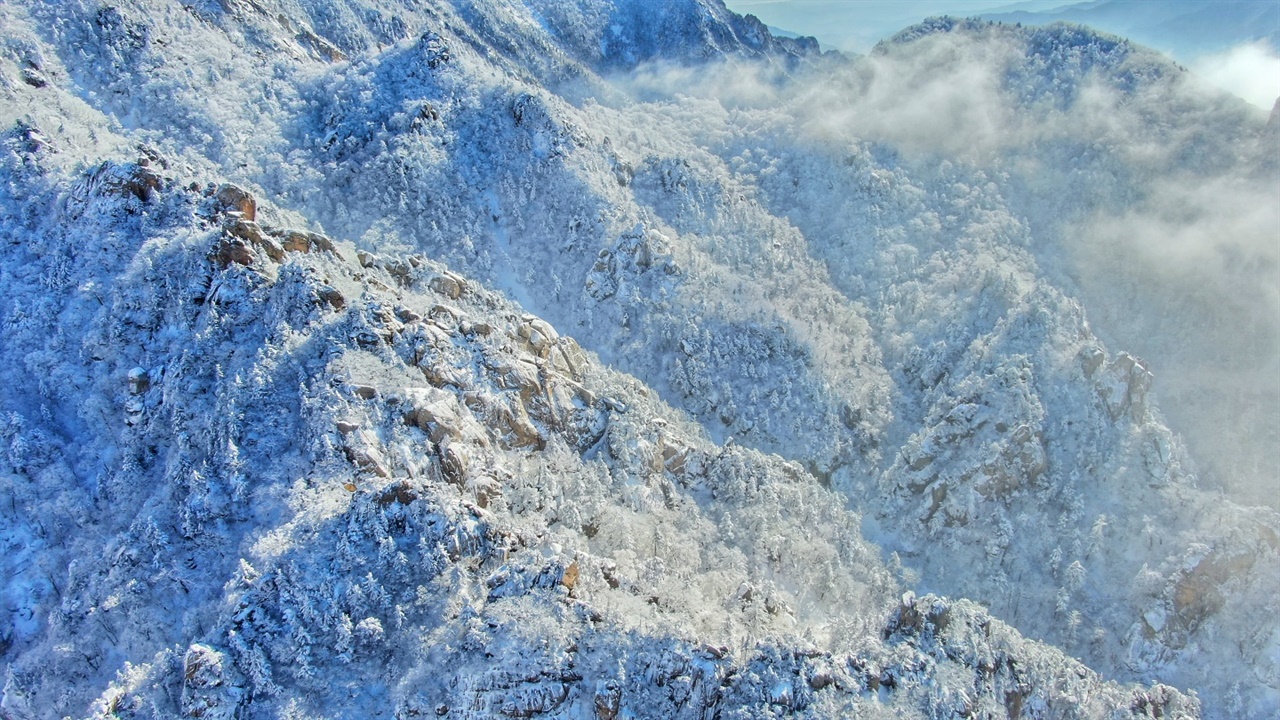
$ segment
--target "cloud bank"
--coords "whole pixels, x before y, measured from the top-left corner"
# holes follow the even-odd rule
[[[1274,504],[1274,483],[1266,463],[1276,453],[1280,376],[1280,181],[1262,159],[1277,152],[1260,133],[1265,114],[1225,97],[1155,53],[1072,28],[1038,31],[1036,50],[1029,51],[1026,30],[977,26],[965,31],[932,33],[811,75],[733,63],[695,70],[673,66],[645,66],[631,81],[633,96],[643,101],[696,97],[700,112],[686,115],[690,124],[708,124],[699,135],[715,146],[746,118],[789,129],[792,146],[775,152],[826,152],[870,143],[895,150],[894,171],[905,170],[925,187],[941,162],[950,161],[995,180],[1009,212],[1031,228],[1031,247],[1047,280],[1080,298],[1093,325],[1113,351],[1135,351],[1154,367],[1161,406],[1172,426],[1187,437],[1207,485],[1224,487],[1247,502]],[[1222,57],[1221,70],[1264,87],[1280,75],[1265,69],[1278,60],[1259,46],[1247,46]],[[844,199],[833,195],[826,203],[837,207]],[[848,226],[868,221],[851,215]]]
[[[1264,42],[1254,42],[1239,45],[1224,52],[1201,57],[1191,63],[1191,68],[1208,82],[1233,94],[1262,109],[1270,110],[1280,95],[1280,57],[1270,45]]]

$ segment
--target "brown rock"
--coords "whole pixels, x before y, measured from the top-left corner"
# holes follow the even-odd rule
[[[390,478],[390,473],[387,469],[379,452],[371,448],[361,448],[359,449],[348,449],[347,454],[350,461],[360,469],[382,478]]]
[[[616,720],[620,709],[622,690],[614,681],[609,681],[603,689],[597,691],[593,703],[597,720]]]
[[[256,220],[256,201],[252,195],[245,190],[233,184],[222,184],[216,192],[215,197],[224,212],[239,212],[244,220],[252,221]]]
[[[559,338],[558,333],[546,322],[533,316],[525,316],[521,325],[518,330],[518,335],[525,349],[539,357],[544,358],[548,357],[552,348],[557,342]]]
[[[1220,589],[1230,578],[1242,576],[1254,567],[1255,559],[1251,554],[1242,554],[1226,558],[1220,553],[1214,552],[1201,560],[1181,576],[1175,585],[1172,599],[1175,616],[1187,632],[1193,632],[1206,620],[1222,608],[1227,600]]]
[[[240,238],[225,237],[218,245],[211,257],[220,268],[225,269],[233,263],[248,267],[254,263],[254,256],[248,244]]]
[[[297,40],[321,58],[329,62],[341,62],[347,60],[346,54],[335,45],[327,39],[319,35],[309,28],[303,27],[297,35]]]
[[[664,466],[667,471],[677,475],[684,473],[688,459],[689,449],[664,442],[662,452],[663,462]]]
[[[408,505],[414,501],[419,497],[418,489],[408,480],[403,480],[389,486],[382,491],[377,499],[378,505],[385,506],[395,502],[404,505]]]
[[[457,325],[460,319],[464,317],[465,313],[458,309],[444,304],[435,304],[428,312],[427,317],[449,326]]]
[[[387,479],[390,475],[381,452],[377,449],[378,441],[377,436],[368,431],[359,431],[344,437],[346,444],[343,449],[348,461],[363,471],[368,472]]]
[[[572,592],[579,578],[579,566],[576,560],[565,568],[560,583]]]
[[[494,330],[493,326],[484,322],[474,322],[465,321],[459,325],[459,329],[466,335],[474,335],[486,337],[491,335]]]
[[[151,199],[155,193],[161,189],[161,176],[149,168],[138,165],[134,165],[120,181],[119,190],[132,194],[140,200],[145,202]]]
[[[560,372],[574,379],[579,381],[583,378],[587,364],[586,354],[572,338],[566,337],[561,337],[556,344],[555,348],[551,350],[550,357],[553,367]]]
[[[431,401],[416,403],[405,415],[406,423],[415,425],[430,437],[433,442],[439,443],[447,439],[457,439],[463,436],[463,423],[455,404],[448,399],[442,398]]]
[[[541,384],[537,367],[533,364],[522,359],[499,356],[485,359],[486,366],[495,374],[497,384],[504,389],[517,389],[521,391],[522,396],[530,396],[541,391]]]
[[[329,304],[335,311],[345,308],[345,298],[339,291],[332,287],[325,285],[317,289],[317,295],[319,299]]]
[[[206,645],[194,644],[189,647],[184,660],[184,679],[186,687],[200,689],[220,685],[223,679],[223,654]]]
[[[451,299],[457,299],[461,297],[463,289],[463,283],[457,276],[450,274],[445,274],[432,278],[428,283],[429,288],[436,293],[442,294]]]
[[[405,323],[413,323],[422,319],[421,315],[414,311],[402,306],[397,306],[394,311],[397,318]]]
[[[386,264],[386,269],[391,276],[403,287],[409,286],[412,282],[412,274],[410,265],[402,261],[393,261]]]
[[[1092,377],[1096,372],[1105,362],[1105,354],[1100,348],[1092,347],[1081,351],[1080,355],[1082,366],[1086,376]]]
[[[483,509],[487,509],[493,500],[501,497],[502,493],[501,487],[496,480],[487,476],[483,476],[476,479],[470,483],[470,490],[476,501],[477,506]]]
[[[300,231],[288,230],[283,235],[281,243],[283,250],[290,252],[294,252],[311,253],[311,242],[308,236],[310,234]]]
[[[224,226],[224,230],[233,237],[238,238],[262,249],[271,260],[278,263],[283,262],[285,257],[283,249],[270,237],[264,231],[258,223],[240,218],[234,218]]]
[[[337,255],[336,247],[331,239],[324,235],[296,229],[287,229],[280,233],[282,247],[284,251],[307,253],[323,251]]]

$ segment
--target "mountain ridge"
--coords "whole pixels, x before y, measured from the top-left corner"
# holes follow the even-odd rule
[[[63,598],[44,626],[8,639],[26,650],[5,688],[5,711],[22,715],[72,711],[84,692],[101,692],[90,717],[220,717],[318,711],[363,716],[431,712],[480,717],[514,712],[695,713],[763,705],[823,715],[880,702],[870,687],[889,686],[895,713],[952,707],[1069,706],[1084,717],[1114,703],[1190,717],[1196,702],[1164,688],[1117,689],[1047,649],[1022,640],[970,603],[895,595],[895,582],[815,482],[781,460],[687,436],[689,421],[649,400],[638,382],[597,368],[571,341],[487,291],[423,258],[380,258],[318,235],[257,223],[258,203],[231,185],[185,188],[161,156],[137,163],[105,163],[60,191],[48,224],[76,244],[80,225],[135,224],[144,240],[131,258],[123,247],[81,248],[125,261],[86,265],[56,286],[78,298],[65,307],[63,333],[80,335],[72,320],[89,321],[87,369],[79,377],[54,373],[66,386],[95,385],[105,394],[93,407],[116,418],[105,441],[134,459],[88,492],[53,481],[70,438],[93,439],[82,431],[41,439],[12,414],[7,421],[9,491],[25,510],[9,530],[35,525],[40,494],[65,492],[63,520],[42,527],[45,559],[55,562],[54,542],[79,555],[71,534],[98,509],[136,503],[145,513],[97,522],[117,529],[100,568],[70,562],[64,588],[53,582],[34,595]],[[843,544],[838,551],[788,541],[771,550],[852,570],[827,591],[842,605],[861,595],[869,602],[845,621],[835,654],[795,638],[788,626],[809,615],[828,626],[834,613],[799,601],[785,565],[737,580],[731,563],[698,584],[730,591],[724,611],[759,613],[767,640],[712,635],[684,625],[688,551],[659,543],[647,564],[620,546],[612,560],[592,553],[635,531],[642,513],[653,516],[655,539],[707,510],[719,514],[717,535],[750,553],[755,538],[797,522]],[[918,688],[921,669],[935,663],[966,669],[978,661],[998,664],[973,687]],[[599,505],[599,461],[570,470],[577,453],[604,458],[621,506]],[[416,648],[412,627],[458,638],[459,650]],[[115,656],[134,658],[109,686],[93,689]],[[29,130],[22,156],[48,154]],[[530,621],[569,636],[525,636]],[[621,676],[609,669],[620,651],[632,659]],[[226,544],[252,548],[248,558],[218,551]],[[993,659],[980,661],[966,655],[987,642]],[[6,332],[29,348],[11,312]],[[667,614],[678,620],[668,640],[660,629]],[[442,662],[458,669],[452,679],[439,677]],[[33,370],[50,360],[27,356]]]

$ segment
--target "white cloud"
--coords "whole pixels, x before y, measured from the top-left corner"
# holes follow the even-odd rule
[[[1272,48],[1263,41],[1238,45],[1224,52],[1202,57],[1191,63],[1192,69],[1209,82],[1240,97],[1253,104],[1269,111],[1280,94],[1280,58]]]

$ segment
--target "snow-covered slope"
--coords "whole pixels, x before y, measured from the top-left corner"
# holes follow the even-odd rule
[[[13,717],[55,717],[91,708],[98,717],[253,717],[574,716],[705,717],[719,713],[879,714],[910,718],[969,712],[1103,717],[1117,707],[1189,718],[1198,704],[1168,688],[1126,689],[1105,682],[1060,652],[1029,642],[970,602],[906,594],[877,551],[859,537],[859,519],[797,465],[738,446],[714,446],[685,416],[659,403],[634,379],[609,370],[543,321],[424,257],[380,258],[313,233],[253,220],[260,208],[236,186],[189,184],[159,156],[102,164],[76,177],[52,173],[42,160],[55,152],[35,130],[21,129],[7,137],[5,217],[6,363],[33,386],[10,400],[5,421],[6,596],[13,621],[3,708]]]
[[[923,24],[857,62],[815,54],[811,44],[779,40],[713,2],[357,2],[11,3],[5,6],[5,317],[11,481],[9,707],[21,714],[77,713],[89,699],[162,716],[184,702],[270,714],[348,714],[367,707],[456,712],[665,713],[661,707],[874,712],[1051,714],[1091,692],[1085,717],[1113,709],[1194,713],[1181,695],[1117,689],[999,623],[1077,656],[1108,678],[1195,688],[1212,718],[1274,712],[1280,701],[1276,512],[1242,507],[1202,486],[1274,503],[1277,376],[1273,149],[1257,112],[1199,88],[1183,71],[1121,40],[1063,27],[1035,31],[943,20]],[[225,213],[244,204],[218,186],[229,178],[259,197],[256,226]],[[976,599],[999,621],[965,601],[901,600],[904,589]],[[930,621],[918,603],[949,605],[964,623]],[[871,678],[889,662],[912,668],[910,680]]]

